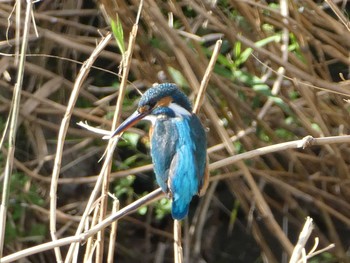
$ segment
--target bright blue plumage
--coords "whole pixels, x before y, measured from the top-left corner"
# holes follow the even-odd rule
[[[173,218],[180,220],[187,216],[189,205],[194,195],[198,194],[199,184],[199,168],[195,157],[196,149],[193,138],[190,136],[191,132],[190,125],[190,119],[186,117],[181,120],[176,120],[176,126],[179,134],[179,138],[177,142],[176,153],[171,163],[169,179],[169,184],[173,199],[172,210],[172,214]]]
[[[164,118],[156,121],[153,128],[153,133],[151,137],[151,154],[154,165],[154,169],[156,176],[157,182],[164,192],[168,193],[168,182],[170,167],[173,157],[176,153],[176,145],[178,138],[178,133],[171,121]]]
[[[200,181],[199,188],[202,188],[206,182],[203,181],[206,179],[205,175],[207,171],[206,170],[207,144],[205,131],[199,119],[196,115],[192,115],[191,119],[190,120],[190,125],[191,139],[192,139],[195,146],[195,152],[194,154],[198,170],[197,174],[198,178],[199,183]]]
[[[172,209],[172,215],[174,219],[182,219],[187,215],[189,204],[193,196],[198,194],[200,184],[201,186],[205,167],[206,155],[206,144],[205,133],[201,125],[196,128],[191,127],[193,123],[200,124],[198,118],[194,115],[171,118],[160,118],[156,121],[153,129],[151,153],[154,165],[155,172],[158,183],[164,192],[170,192],[173,200]]]
[[[206,185],[207,174],[206,167],[206,137],[204,129],[196,115],[192,113],[192,107],[187,97],[174,84],[164,83],[153,87],[146,91],[139,102],[138,111],[132,115],[119,126],[113,135],[120,133],[140,120],[144,118],[151,121],[153,128],[150,133],[151,137],[151,154],[157,181],[162,190],[172,198],[172,215],[174,219],[180,220],[187,216],[190,203],[194,195],[198,194]]]

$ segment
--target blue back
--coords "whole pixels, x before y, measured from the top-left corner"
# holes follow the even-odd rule
[[[157,182],[165,193],[170,191],[173,200],[172,207],[172,215],[174,219],[182,219],[187,215],[190,202],[193,196],[197,194],[202,184],[206,162],[206,139],[205,132],[197,116],[193,114],[191,116],[177,117],[163,117],[158,118],[154,125],[151,143],[151,151]]]

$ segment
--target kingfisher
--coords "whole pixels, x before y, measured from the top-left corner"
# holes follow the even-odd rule
[[[199,119],[196,114],[192,112],[192,107],[190,102],[186,95],[174,84],[171,83],[155,84],[143,94],[138,104],[137,110],[131,115],[112,133],[111,137],[116,136],[143,119],[151,122],[151,127],[149,132],[151,145],[151,155],[157,182],[161,189],[172,201],[172,215],[173,219],[180,220],[184,219],[188,213],[190,203],[194,195],[203,195],[208,185],[208,174],[206,135],[205,131]]]

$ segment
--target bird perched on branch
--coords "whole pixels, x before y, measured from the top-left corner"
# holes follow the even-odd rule
[[[118,135],[141,120],[147,120],[151,122],[150,134],[151,148],[151,154],[157,182],[163,191],[172,201],[172,218],[180,220],[186,217],[188,213],[190,203],[194,195],[202,195],[205,191],[208,184],[207,154],[206,149],[206,136],[205,131],[198,117],[192,111],[192,107],[186,95],[178,89],[175,84],[167,83],[154,85],[144,93],[139,102],[137,110],[122,123],[113,133],[111,137]]]

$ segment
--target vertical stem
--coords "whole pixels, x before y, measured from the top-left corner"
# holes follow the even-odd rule
[[[118,220],[117,220],[113,222],[111,226],[111,232],[109,240],[109,246],[107,259],[107,263],[113,263],[114,261],[114,255],[116,240],[117,232]],[[119,209],[119,200],[115,199],[113,202],[112,214],[115,214]]]
[[[50,228],[51,236],[52,240],[56,240],[56,224],[57,188],[57,184],[60,172],[64,143],[68,129],[70,121],[75,105],[77,99],[82,85],[88,74],[92,65],[97,58],[99,54],[108,43],[112,37],[109,33],[97,46],[87,61],[86,60],[80,70],[74,85],[67,107],[64,117],[62,120],[59,132],[57,146],[52,175],[51,181],[50,192]],[[57,261],[62,261],[60,253],[58,248],[55,249],[55,253]]]
[[[177,263],[182,263],[183,261],[183,254],[181,242],[181,222],[177,220],[174,220],[174,262]]]
[[[137,34],[138,29],[138,25],[139,19],[143,4],[143,1],[141,1],[139,7],[138,14],[134,25],[131,31],[127,50],[125,54],[123,54],[123,62],[122,60],[123,70],[122,77],[120,86],[119,93],[112,125],[112,130],[116,129],[119,119],[120,113],[122,109],[123,102],[126,91],[126,86],[131,65],[132,56]],[[108,194],[110,178],[110,172],[112,163],[110,161],[108,168],[104,177],[102,188],[101,197],[101,207],[99,221],[101,222],[105,217],[107,209]],[[96,262],[102,262],[103,258],[104,238],[104,231],[102,230],[98,233],[98,237],[99,243],[97,248],[96,257]]]
[[[193,112],[197,114],[201,105],[202,105],[204,98],[205,91],[207,87],[209,80],[214,68],[218,56],[220,52],[220,49],[222,44],[222,40],[218,40],[216,43],[213,53],[206,70],[202,80],[201,83],[199,91],[193,110]]]
[[[85,248],[86,246],[83,262],[86,263],[91,262],[92,254],[93,254],[94,240],[94,236],[90,236],[92,237],[89,237],[87,242],[86,243]],[[86,229],[90,229],[96,225],[98,224],[99,209],[95,209],[93,215],[90,225],[86,227]],[[88,220],[86,220],[86,221],[88,225]]]
[[[129,71],[130,69],[133,50],[135,43],[138,26],[139,25],[135,24],[130,35],[129,45],[128,47],[127,54],[123,60],[123,74],[120,86],[119,94],[112,126],[112,131],[116,128],[119,121],[119,118],[125,94]],[[100,221],[102,221],[105,217],[107,209],[108,192],[110,179],[110,175],[111,163],[110,163],[105,175],[102,188],[101,199]],[[104,235],[103,230],[97,234],[100,241],[99,245],[97,249],[96,258],[96,262],[102,262],[103,256],[103,246]]]
[[[16,45],[15,46],[15,57],[14,64],[17,65],[18,65],[19,55],[20,42],[21,30],[21,15],[22,5],[21,0],[17,0],[16,3],[16,24],[15,41]]]
[[[23,81],[25,60],[25,54],[27,49],[29,29],[30,27],[30,16],[31,12],[32,4],[31,0],[27,0],[25,23],[19,65],[16,84],[14,90],[11,112],[10,117],[10,126],[9,137],[8,142],[9,148],[4,171],[4,176],[2,197],[0,207],[0,258],[2,257],[5,234],[6,220],[7,211],[9,194],[10,190],[10,179],[12,171],[14,154],[15,150],[15,144],[17,124],[20,102]]]

